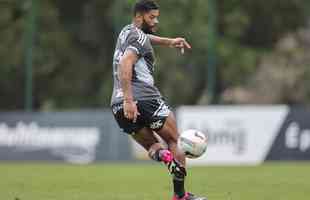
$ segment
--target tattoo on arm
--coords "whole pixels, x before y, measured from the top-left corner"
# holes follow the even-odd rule
[[[137,59],[137,55],[131,51],[126,51],[120,62],[119,72],[119,76],[121,84],[121,87],[123,91],[124,95],[124,100],[133,100],[132,89],[131,83],[132,77],[133,65],[136,63]]]

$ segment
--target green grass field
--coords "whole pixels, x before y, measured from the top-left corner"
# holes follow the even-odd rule
[[[170,178],[164,167],[158,164],[106,164],[81,166],[56,164],[44,164],[0,163],[0,200],[171,200],[171,189]],[[270,163],[255,167],[195,167],[189,169],[189,176],[187,179],[187,188],[194,193],[206,195],[212,200],[308,200],[310,197],[310,163]]]

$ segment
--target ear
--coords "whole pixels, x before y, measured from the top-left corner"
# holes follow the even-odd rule
[[[141,13],[136,13],[135,18],[138,19],[142,19],[143,18],[143,14]]]
[[[143,22],[143,15],[140,13],[136,13],[135,17],[134,17],[136,22],[141,23]]]

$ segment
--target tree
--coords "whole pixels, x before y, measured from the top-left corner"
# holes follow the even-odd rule
[[[120,30],[125,24],[130,23],[132,14],[131,8],[135,1],[111,0],[48,0],[39,2],[38,31],[35,36],[34,79],[34,97],[35,109],[69,109],[108,107],[112,88],[112,56],[114,49],[114,43]],[[307,10],[305,9],[309,2],[305,0],[271,0],[267,3],[250,0],[234,0],[228,1],[218,0],[218,11],[219,15],[217,52],[218,56],[217,93],[220,97],[228,90],[235,87],[243,87],[251,82],[261,67],[260,63],[266,54],[271,54],[276,51],[275,44],[288,33],[295,32],[305,26]],[[207,1],[203,0],[188,1],[184,0],[158,0],[161,6],[160,29],[160,34],[166,36],[185,36],[193,46],[193,50],[182,56],[178,51],[156,47],[157,61],[155,77],[157,85],[172,105],[201,103],[202,97],[206,94],[207,78],[207,38],[208,24]],[[19,0],[10,0],[8,4],[0,7],[0,109],[5,110],[23,109],[24,99],[24,45],[23,36],[25,24],[25,5]],[[308,102],[308,96],[299,102]],[[279,104],[287,101],[280,99]]]

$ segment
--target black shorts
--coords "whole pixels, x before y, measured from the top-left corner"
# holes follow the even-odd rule
[[[137,108],[140,114],[137,118],[137,120],[134,124],[132,120],[128,120],[124,115],[123,107],[123,103],[120,103],[112,105],[112,111],[115,118],[119,126],[125,133],[132,134],[136,133],[136,132],[145,127],[148,127],[155,131],[160,130],[163,126],[166,120],[166,119],[171,111],[169,107],[164,100],[160,99],[153,99],[149,100],[145,100],[137,101]]]

